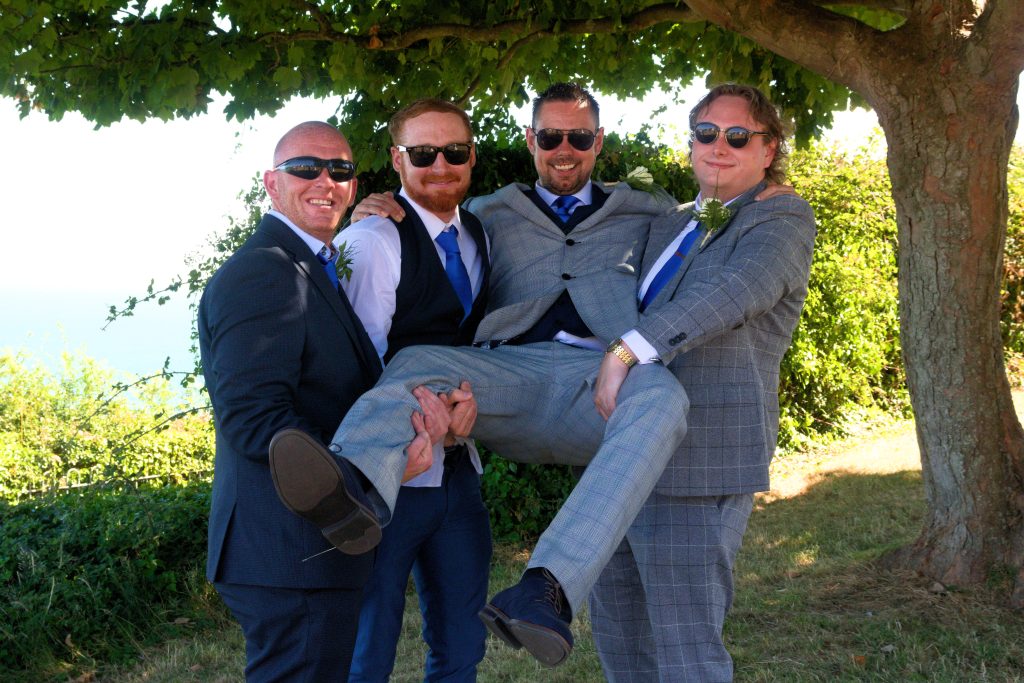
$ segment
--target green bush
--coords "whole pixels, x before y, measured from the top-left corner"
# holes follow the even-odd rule
[[[211,421],[206,413],[191,411],[182,399],[175,397],[167,380],[159,378],[133,386],[130,391],[116,380],[113,374],[88,358],[66,355],[60,376],[39,365],[27,353],[5,353],[0,356],[0,500],[14,500],[28,492],[58,489],[97,482],[159,476],[169,480],[181,480],[184,473],[211,470],[213,459],[213,433]],[[167,420],[177,414],[180,419]]]
[[[1009,214],[1003,266],[1003,281],[1001,291],[1002,310],[1001,327],[1005,347],[1012,354],[1019,356],[1024,353],[1024,148],[1014,147],[1011,152],[1008,171]]]
[[[844,435],[846,425],[866,412],[904,413],[909,407],[902,367],[898,312],[895,210],[884,160],[872,157],[866,150],[845,154],[818,144],[792,154],[787,178],[814,209],[818,230],[807,299],[793,342],[782,364],[780,380],[780,447],[800,446],[804,441]]]
[[[7,680],[16,673],[35,679],[56,674],[75,664],[88,664],[94,659],[119,662],[137,653],[139,643],[152,643],[184,627],[174,621],[193,623],[205,613],[205,593],[209,593],[202,580],[210,490],[209,483],[195,483],[184,486],[119,490],[98,489],[52,497],[42,497],[11,506],[0,502],[0,517],[4,531],[0,539],[0,678]]]

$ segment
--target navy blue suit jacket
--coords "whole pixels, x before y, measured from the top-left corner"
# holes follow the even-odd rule
[[[352,557],[333,550],[306,562],[302,560],[331,547],[317,527],[287,510],[276,495],[268,467],[268,446],[273,435],[282,428],[300,427],[327,443],[352,403],[376,382],[382,369],[373,347],[344,295],[334,288],[312,251],[290,228],[272,216],[265,216],[252,237],[211,277],[200,302],[198,318],[200,346],[206,384],[213,407],[216,430],[216,459],[208,539],[207,578],[216,582],[295,588],[361,588],[372,567],[373,553]]]

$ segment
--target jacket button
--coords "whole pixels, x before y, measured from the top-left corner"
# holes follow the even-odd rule
[[[567,273],[563,273],[561,276],[563,280],[568,280],[572,279],[572,276],[571,275]]]
[[[569,246],[572,246],[576,244],[575,240],[571,239],[566,239],[565,244]]]

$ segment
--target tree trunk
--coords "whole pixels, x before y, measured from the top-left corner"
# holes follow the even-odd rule
[[[1024,608],[1024,434],[1014,411],[1004,365],[999,323],[999,291],[1008,209],[1006,179],[1009,152],[1017,122],[1016,88],[1024,61],[1024,5],[1018,0],[949,0],[902,4],[908,18],[901,28],[884,33],[803,3],[763,0],[757,4],[735,0],[685,0],[699,14],[860,93],[876,111],[888,141],[888,163],[898,218],[901,336],[908,384],[916,418],[928,512],[924,527],[916,542],[886,558],[889,563],[915,569],[948,585],[995,582],[1010,589],[1012,605]]]
[[[1008,157],[1016,125],[1015,89],[996,93],[975,82],[957,82],[953,73],[896,77],[891,70],[870,99],[886,134],[889,167],[898,219],[901,335],[908,384],[917,425],[928,511],[923,532],[913,544],[890,555],[888,563],[915,569],[945,584],[1001,583],[1011,589],[1013,605],[1024,608],[1024,433],[1016,416],[1005,371],[999,323],[999,292],[1008,208],[1006,180]]]

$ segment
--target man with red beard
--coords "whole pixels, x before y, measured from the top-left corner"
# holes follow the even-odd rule
[[[585,471],[548,529],[541,535],[520,583],[498,594],[479,613],[487,627],[508,646],[525,649],[548,667],[562,663],[574,647],[570,624],[685,433],[688,398],[669,370],[654,363],[635,367],[616,396],[618,408],[607,423],[594,407],[592,385],[608,342],[636,324],[636,281],[651,220],[671,208],[656,197],[623,184],[594,183],[590,177],[604,140],[596,100],[576,84],[554,84],[535,99],[533,121],[526,135],[539,178],[535,186],[513,184],[466,204],[488,229],[492,262],[488,291],[488,310],[475,335],[476,348],[421,344],[404,349],[388,362],[382,380],[339,428],[328,451],[307,440],[280,441],[270,456],[278,473],[301,472],[330,457],[355,467],[371,484],[367,492],[381,527],[387,528],[401,511],[400,473],[407,460],[396,439],[410,440],[395,418],[399,411],[408,420],[404,394],[410,377],[430,376],[417,382],[438,390],[456,389],[468,378],[479,410],[470,434],[504,457],[518,462],[585,465]],[[458,152],[449,138],[437,137],[429,151],[422,149],[427,140],[398,138],[394,153],[402,165],[436,161],[439,144]],[[324,483],[322,496],[289,508],[310,519],[308,508],[326,506],[348,486],[336,475]],[[410,216],[412,211],[391,205],[381,213]],[[330,518],[330,529],[351,527],[345,519]],[[404,191],[433,177],[430,172],[409,183]],[[349,227],[340,237],[349,241]]]
[[[454,104],[438,99],[420,99],[396,113],[389,122],[392,163],[402,182],[395,195],[406,216],[400,222],[375,216],[343,230],[334,242],[351,254],[351,277],[341,283],[381,359],[386,363],[401,349],[416,344],[463,345],[471,342],[485,307],[489,270],[486,239],[478,219],[459,206],[469,188],[471,172],[476,160],[470,121],[465,112]],[[429,648],[424,680],[475,681],[477,665],[484,656],[486,630],[476,615],[485,605],[491,550],[489,519],[480,494],[480,462],[473,442],[456,443],[452,437],[446,445],[435,444],[432,467],[400,487],[391,521],[384,529],[373,574],[366,588],[349,683],[386,682],[392,672],[402,625],[406,588],[411,571],[415,579],[424,621],[423,634]]]

